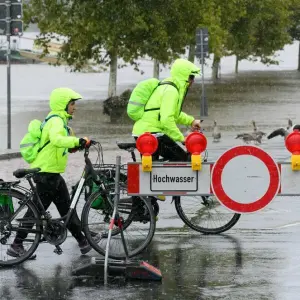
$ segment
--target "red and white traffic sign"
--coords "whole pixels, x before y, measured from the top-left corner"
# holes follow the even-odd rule
[[[211,184],[213,193],[222,205],[231,210],[238,213],[250,213],[258,211],[267,206],[277,195],[280,187],[280,172],[277,164],[269,154],[260,148],[253,146],[238,146],[230,149],[220,156],[213,166],[211,177]]]

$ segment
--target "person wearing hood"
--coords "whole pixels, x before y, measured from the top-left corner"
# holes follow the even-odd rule
[[[195,76],[200,74],[200,69],[193,63],[185,59],[176,59],[171,68],[171,77],[165,79],[161,82],[172,82],[175,86],[168,84],[161,85],[157,87],[149,99],[146,105],[147,106],[141,118],[134,124],[132,133],[135,138],[146,132],[154,133],[158,134],[159,148],[153,155],[154,160],[158,159],[159,155],[170,161],[186,161],[188,158],[188,154],[175,142],[184,142],[185,138],[177,126],[177,124],[190,126],[194,129],[200,129],[201,120],[195,120],[194,117],[182,112],[182,106],[189,89],[194,81]]]
[[[69,209],[71,202],[70,195],[64,179],[60,174],[65,172],[68,158],[68,153],[79,148],[84,148],[87,142],[87,138],[79,138],[70,135],[70,130],[68,126],[68,122],[72,117],[76,109],[76,101],[82,98],[81,95],[69,88],[58,88],[53,90],[50,96],[50,108],[51,110],[46,119],[48,119],[42,130],[40,142],[42,146],[34,161],[30,165],[31,168],[41,168],[40,172],[34,175],[33,179],[36,184],[37,191],[46,211],[53,201],[57,208],[61,216],[65,216]],[[68,228],[73,236],[77,241],[82,255],[88,252],[92,249],[81,230],[81,223],[75,210],[68,225]],[[7,251],[8,255],[15,257],[21,256],[24,252],[23,241],[26,237],[28,233],[20,231],[16,235],[14,242]],[[93,237],[96,242],[100,242],[100,234]],[[24,217],[30,217],[29,210]]]

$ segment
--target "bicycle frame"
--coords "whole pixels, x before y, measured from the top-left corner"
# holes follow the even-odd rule
[[[102,185],[102,183],[99,179],[95,171],[89,158],[88,159],[89,150],[85,149],[84,157],[85,159],[85,166],[75,193],[72,199],[68,213],[64,216],[58,218],[52,219],[58,221],[63,221],[66,227],[67,226],[71,218],[75,208],[79,200],[79,197],[82,191],[82,189],[87,178],[91,175],[94,182],[99,185]],[[31,197],[28,197],[27,201],[21,206],[18,208],[21,209],[28,201],[32,201],[32,202],[43,217],[44,216],[46,220],[52,217],[45,210],[36,188],[36,187],[33,183],[31,175],[25,179],[27,179],[31,188],[31,194],[30,192]],[[32,200],[35,195],[37,204]]]

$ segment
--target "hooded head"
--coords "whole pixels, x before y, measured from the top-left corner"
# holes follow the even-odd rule
[[[82,98],[82,96],[78,93],[69,88],[56,88],[51,92],[50,99],[50,107],[52,111],[61,112],[65,113],[65,114],[69,119],[72,116],[68,114],[66,110],[68,105],[70,101],[74,101],[78,100]]]
[[[200,75],[201,71],[200,70],[196,65],[189,61],[185,59],[176,59],[172,66],[170,71],[172,78],[176,79],[180,84],[181,85],[185,84],[188,82],[190,75],[197,76],[195,75]]]

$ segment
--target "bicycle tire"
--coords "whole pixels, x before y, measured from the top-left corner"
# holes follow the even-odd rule
[[[91,209],[91,205],[99,196],[100,192],[94,192],[89,198],[86,202],[83,209],[81,218],[83,230],[88,241],[94,250],[102,255],[105,255],[106,246],[100,247],[93,239],[91,233],[88,227],[88,219],[89,213]],[[156,226],[155,216],[150,202],[141,197],[140,200],[142,201],[146,208],[150,218],[149,217],[150,226],[148,234],[146,238],[141,245],[136,248],[128,253],[129,259],[137,255],[143,251],[151,242],[153,238],[155,232]],[[126,259],[125,253],[116,255],[109,254],[109,258],[114,259]],[[125,225],[123,229],[125,231],[132,224],[134,215],[133,211],[128,219],[129,223],[126,228]],[[103,235],[102,233],[102,237],[107,235],[108,231]],[[116,236],[118,233],[113,234]]]
[[[86,184],[83,188],[85,191],[85,203],[88,199],[93,193],[91,190],[88,192],[86,191],[86,187],[87,188],[91,189],[91,187],[87,185]],[[113,194],[115,190],[115,183],[110,183],[105,185],[106,192],[110,190]],[[123,226],[125,230],[130,224],[132,220],[129,220],[130,219],[126,218]],[[126,189],[126,185],[122,182],[120,184],[120,189]],[[94,193],[103,191],[101,186],[98,187],[100,188],[96,191],[94,191]],[[117,234],[118,234],[118,230],[117,229],[112,232],[112,235]],[[121,204],[126,205],[126,203],[125,201],[121,203],[119,201],[119,205]],[[104,199],[103,201],[108,201]],[[76,187],[77,189],[77,185],[76,183]],[[125,206],[125,208],[123,207],[125,210],[126,208]],[[104,196],[102,195],[101,195],[102,197]],[[109,192],[108,193],[109,195]],[[120,206],[119,207],[120,209]],[[113,211],[113,208],[112,209]]]
[[[0,257],[0,265],[1,267],[5,267],[12,266],[20,264],[30,258],[34,253],[38,247],[38,246],[40,242],[42,230],[42,226],[37,223],[37,225],[40,229],[40,232],[36,232],[34,241],[31,247],[30,248],[25,254],[18,258],[16,258],[8,262],[3,262]],[[0,188],[0,195],[5,195],[10,196],[21,201],[25,198],[25,195],[19,191],[14,189],[9,188],[9,189],[4,188]],[[33,203],[29,201],[24,205],[28,207],[32,210],[32,211],[36,220],[40,220],[41,218],[40,214]],[[0,246],[1,248],[1,244],[0,242]]]
[[[181,219],[187,226],[196,231],[205,234],[219,234],[223,232],[227,231],[233,227],[238,221],[240,218],[241,214],[235,213],[234,213],[232,218],[227,223],[222,226],[214,228],[207,228],[198,226],[194,224],[188,219],[183,210],[181,206],[181,197],[179,196],[174,196],[173,199],[175,203],[175,207],[178,214]],[[204,196],[200,196],[203,200],[207,197]]]

